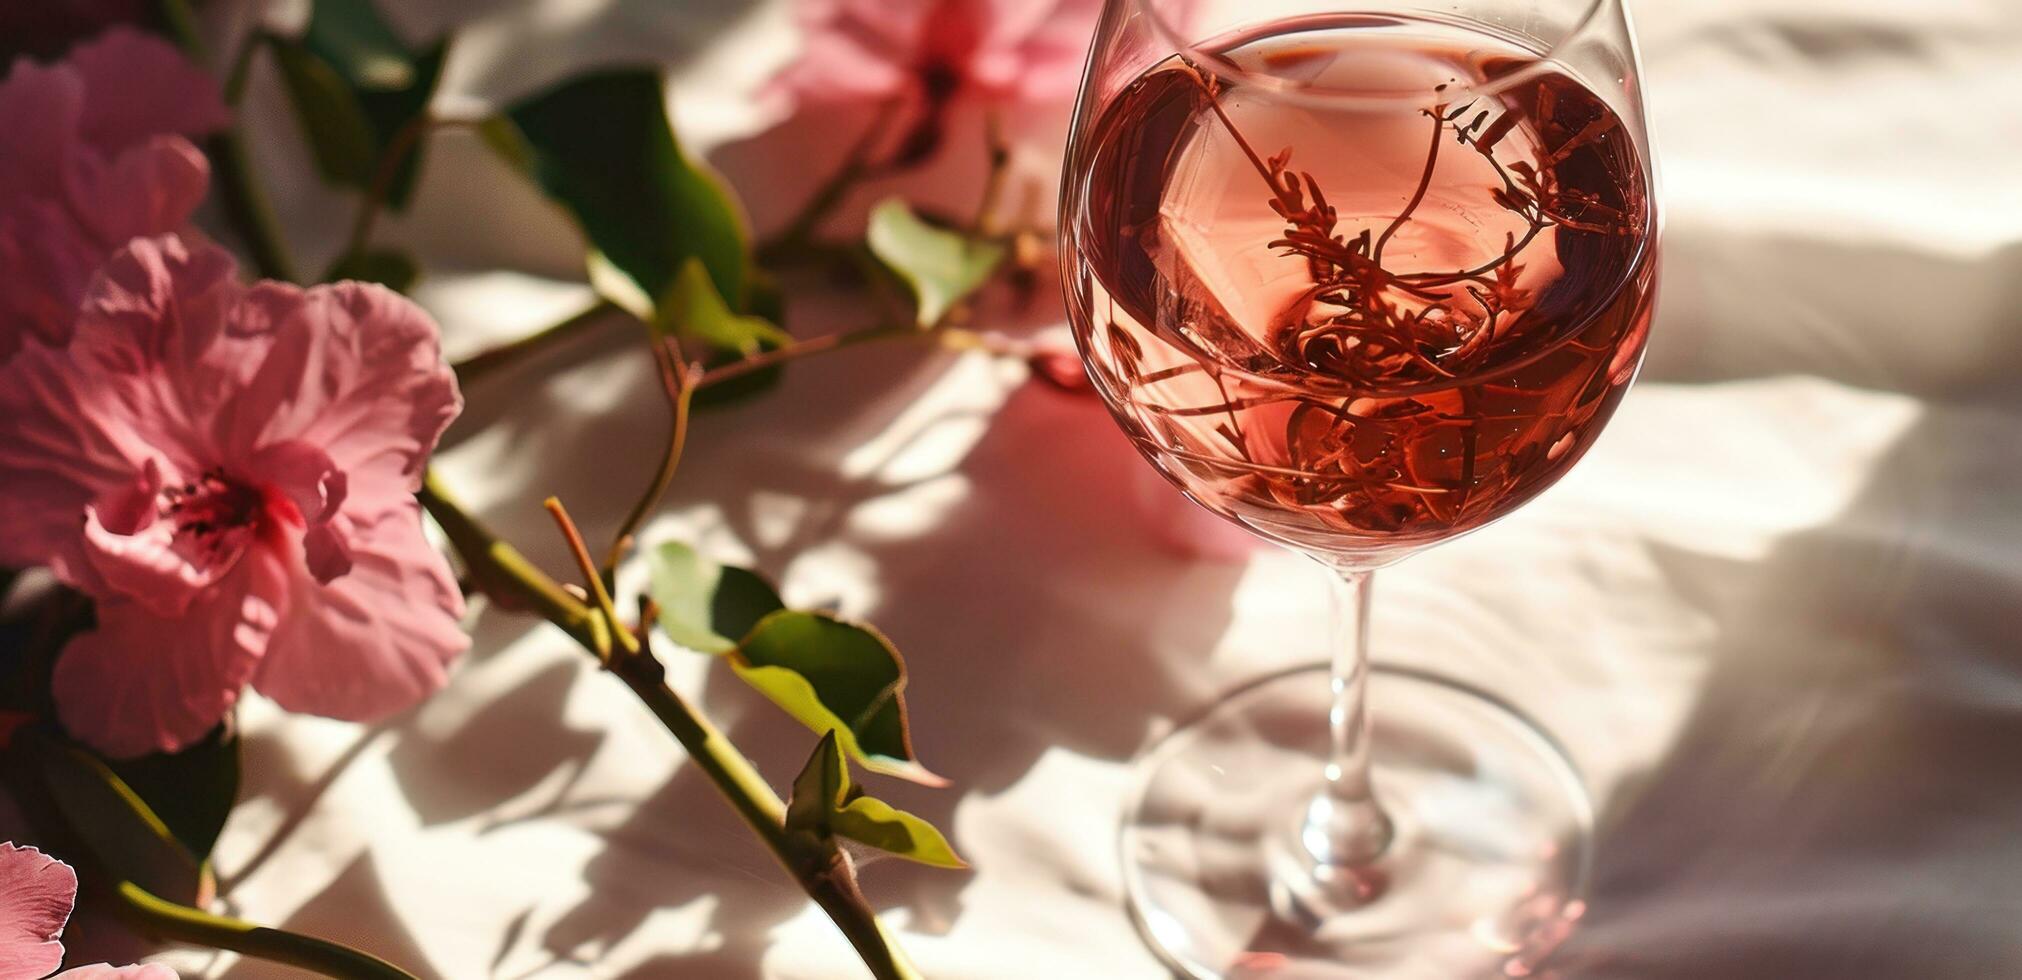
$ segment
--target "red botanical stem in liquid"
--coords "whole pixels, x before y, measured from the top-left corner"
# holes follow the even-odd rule
[[[1584,85],[1506,39],[1434,21],[1345,15],[1284,22],[1221,46],[1220,56],[1259,75],[1297,82],[1304,95],[1255,88],[1173,58],[1135,79],[1102,110],[1078,140],[1068,213],[1071,304],[1078,336],[1098,386],[1139,448],[1197,500],[1274,537],[1309,547],[1380,554],[1450,537],[1499,517],[1556,480],[1593,442],[1641,358],[1654,283],[1653,225],[1638,151],[1618,117]],[[1490,96],[1470,91],[1521,72]]]

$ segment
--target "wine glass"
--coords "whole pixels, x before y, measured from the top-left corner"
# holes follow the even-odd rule
[[[1121,834],[1128,897],[1141,933],[1169,965],[1186,976],[1517,976],[1531,971],[1582,915],[1591,864],[1592,807],[1573,764],[1540,725],[1491,693],[1431,672],[1369,667],[1365,646],[1372,571],[1498,519],[1557,480],[1592,444],[1638,370],[1652,313],[1659,224],[1632,31],[1620,0],[1496,0],[1338,5],[1298,0],[1108,0],[1085,74],[1064,174],[1061,221],[1064,282],[1078,344],[1092,381],[1141,455],[1197,504],[1325,565],[1334,586],[1332,662],[1268,676],[1230,694],[1146,752]]]

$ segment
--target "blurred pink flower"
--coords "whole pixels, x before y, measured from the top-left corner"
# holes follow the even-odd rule
[[[229,118],[214,82],[166,42],[120,26],[74,49],[65,61],[46,66],[18,59],[0,84],[0,126],[8,146],[0,156],[0,363],[12,357],[31,336],[55,347],[67,341],[76,306],[92,273],[114,249],[133,237],[180,230],[204,195],[209,175],[206,159],[186,138],[225,127]]]
[[[802,0],[799,11],[806,44],[799,58],[781,74],[780,85],[805,102],[874,101],[896,98],[936,104],[964,95],[1000,102],[1064,101],[1074,94],[1102,0]]]
[[[64,949],[59,939],[74,906],[79,883],[72,868],[36,850],[0,842],[0,980],[41,980],[61,965]],[[102,964],[66,970],[51,980],[175,980],[177,974],[162,965],[115,967]]]
[[[72,640],[55,667],[54,692],[60,717],[73,734],[116,757],[178,749],[217,725],[248,683],[288,709],[359,721],[406,708],[442,685],[447,664],[465,648],[462,596],[442,556],[425,540],[413,494],[436,439],[462,406],[453,376],[440,358],[437,327],[418,306],[381,287],[348,282],[304,290],[277,282],[241,285],[230,254],[210,245],[165,236],[135,240],[112,256],[86,293],[69,348],[29,347],[7,369],[0,391],[0,481],[10,497],[0,513],[0,564],[47,563],[61,580],[97,599],[97,628]]]

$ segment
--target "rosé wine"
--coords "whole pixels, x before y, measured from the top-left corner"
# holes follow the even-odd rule
[[[1614,111],[1586,85],[1512,40],[1477,29],[1406,17],[1341,15],[1283,21],[1213,44],[1210,55],[1253,73],[1205,71],[1178,54],[1150,68],[1109,101],[1082,139],[1063,213],[1070,309],[1092,378],[1139,449],[1195,500],[1267,536],[1305,548],[1382,559],[1466,532],[1504,515],[1558,479],[1592,443],[1633,377],[1642,355],[1655,290],[1655,221],[1637,148]],[[1262,87],[1261,78],[1298,80],[1298,91]]]

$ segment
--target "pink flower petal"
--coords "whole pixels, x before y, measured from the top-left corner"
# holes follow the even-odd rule
[[[884,101],[905,91],[910,80],[908,72],[885,57],[846,37],[818,35],[807,38],[799,57],[785,69],[775,84],[801,101],[812,104]]]
[[[143,478],[144,464],[154,456],[147,440],[127,422],[104,412],[115,391],[109,379],[77,371],[66,352],[37,347],[18,356],[0,379],[0,416],[9,423],[0,427],[0,486],[6,487],[6,506],[0,508],[0,563],[22,566],[48,563],[67,583],[91,574],[83,556],[81,530],[85,509],[114,489],[131,487]]]
[[[138,482],[112,489],[86,508],[83,530],[83,565],[65,568],[73,585],[101,598],[132,599],[156,615],[168,618],[180,617],[203,590],[228,570],[235,555],[194,557],[178,544],[174,522],[156,519],[157,496],[164,486],[159,465],[150,457]]]
[[[72,574],[71,584],[101,598],[117,598],[136,602],[153,615],[173,619],[184,614],[202,591],[231,568],[230,561],[193,561],[178,549],[174,525],[166,521],[154,522],[134,534],[119,534],[108,529],[101,521],[97,508],[87,508],[83,550],[91,575]]]
[[[169,967],[151,964],[116,967],[101,963],[67,970],[49,980],[179,980],[178,975]]]
[[[251,369],[231,362],[215,349],[226,330],[227,319],[247,290],[236,281],[237,264],[229,252],[207,242],[170,235],[135,239],[112,254],[83,298],[73,352],[82,367],[137,377],[158,369],[183,382],[177,393],[190,396],[188,407],[201,415],[217,409],[228,389],[244,381]]]
[[[83,78],[87,94],[81,126],[83,138],[111,156],[154,135],[175,134],[198,136],[224,129],[231,121],[216,81],[189,61],[168,41],[125,27],[114,27],[98,38],[74,48],[67,60]]]
[[[71,162],[66,175],[67,191],[75,209],[97,241],[111,246],[125,243],[132,238],[170,233],[181,229],[207,194],[209,175],[208,161],[197,148],[179,135],[154,136],[104,159],[92,154],[78,154]],[[108,247],[92,258],[94,266],[112,250]]]
[[[166,237],[136,240],[110,258],[85,295],[72,344],[63,351],[35,345],[5,366],[0,389],[0,485],[8,489],[7,507],[0,507],[0,561],[18,565],[48,564],[67,583],[81,587],[96,574],[82,552],[84,508],[117,488],[133,485],[151,460],[161,463],[164,479],[179,482],[214,465],[217,455],[189,421],[216,411],[247,369],[242,344],[220,343],[226,310],[241,293],[229,254],[213,246]]]
[[[69,340],[80,297],[108,250],[83,227],[55,197],[18,199],[10,209],[0,200],[0,274],[0,364],[7,363],[31,337],[48,346],[60,346]]]
[[[104,531],[118,535],[131,535],[141,532],[153,524],[156,518],[157,498],[164,485],[159,461],[151,457],[144,462],[139,478],[123,486],[117,486],[101,494],[89,509],[88,518],[99,523]]]
[[[285,495],[306,524],[324,524],[339,511],[348,493],[348,477],[323,450],[312,444],[298,440],[289,440],[266,446],[250,454],[236,467],[244,477],[271,487]]]
[[[255,547],[180,617],[164,618],[131,601],[99,602],[97,628],[72,640],[56,662],[53,687],[59,717],[70,734],[114,758],[175,751],[203,737],[222,720],[256,669],[289,605],[290,573],[282,556]]]
[[[34,849],[0,842],[0,980],[39,980],[61,965],[63,949],[59,939],[73,907],[79,883],[72,869]]]
[[[203,195],[209,176],[202,155],[182,137],[219,129],[228,119],[215,86],[166,41],[118,27],[97,40],[75,48],[68,60],[47,66],[19,59],[0,84],[0,133],[6,133],[6,151],[0,154],[0,364],[15,354],[30,335],[56,347],[68,340],[71,320],[87,279],[112,250],[134,236],[179,230]]]
[[[461,593],[442,555],[429,544],[422,532],[419,507],[410,497],[402,506],[383,512],[370,522],[348,526],[348,517],[336,522],[349,543],[350,571],[324,585],[304,571],[298,572],[290,592],[292,602],[253,681],[255,688],[290,710],[358,721],[376,720],[412,706],[445,684],[447,667],[470,642],[457,623],[465,610]]]
[[[86,97],[84,81],[66,65],[42,66],[22,58],[16,61],[0,86],[0,133],[5,133],[8,152],[0,155],[0,201],[15,200],[31,194],[53,194],[60,189],[63,165],[77,141]]]
[[[340,283],[308,290],[304,302],[293,315],[273,317],[260,325],[270,346],[258,371],[221,419],[226,425],[218,441],[228,455],[249,455],[265,445],[292,439],[318,447],[348,476],[352,507],[365,515],[402,506],[418,484],[426,459],[462,404],[453,374],[441,358],[438,328],[424,310],[389,289],[360,283]]]
[[[305,525],[303,544],[305,562],[319,584],[325,584],[351,570],[349,544],[330,524],[348,497],[349,477],[321,450],[304,442],[289,440],[256,451],[243,465],[244,476],[285,494]]]
[[[776,85],[809,104],[878,100],[909,93],[916,99],[924,95],[927,71],[951,74],[955,89],[991,100],[1059,101],[1072,95],[1079,80],[1081,64],[1101,6],[1101,0],[806,0],[801,4],[802,54],[781,73]]]

